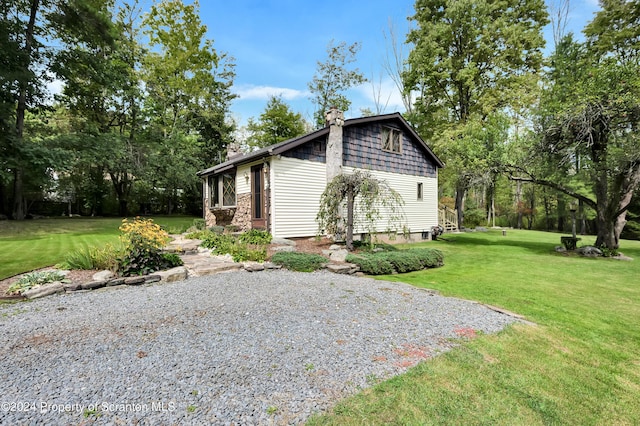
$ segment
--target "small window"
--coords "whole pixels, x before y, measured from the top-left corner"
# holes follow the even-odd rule
[[[235,187],[235,176],[230,174],[226,174],[221,176],[209,176],[208,181],[210,204],[210,208],[231,207],[236,206]]]
[[[222,184],[224,189],[222,190],[223,196],[223,206],[236,206],[235,187],[235,179],[233,175],[227,175],[229,174],[223,176]]]
[[[423,183],[419,182],[418,184],[417,182],[417,199],[418,201],[422,201],[423,199]]]
[[[382,149],[385,151],[401,154],[402,150],[402,135],[399,130],[386,127],[382,129]]]
[[[323,144],[319,141],[314,141],[312,147],[313,154],[318,155],[319,155],[323,154],[322,145]]]

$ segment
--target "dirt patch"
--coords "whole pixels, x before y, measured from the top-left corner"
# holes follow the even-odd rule
[[[66,276],[66,278],[75,284],[81,284],[92,280],[92,275],[98,271],[95,270],[71,270]],[[24,273],[15,276],[0,280],[0,298],[6,297],[8,288],[14,283],[18,281],[22,277],[28,273]],[[54,267],[47,267],[31,271],[32,272],[50,270]]]
[[[290,240],[296,242],[295,249],[296,252],[309,253],[323,255],[323,250],[328,250],[331,245],[335,244],[334,242],[326,238],[317,239],[315,238],[290,238]],[[278,246],[271,244],[268,250],[269,259],[274,252],[272,248]]]

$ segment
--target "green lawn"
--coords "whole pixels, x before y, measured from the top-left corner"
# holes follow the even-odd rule
[[[438,269],[379,278],[406,282],[416,286],[437,289],[444,294],[496,305],[524,315],[538,326],[516,325],[496,335],[482,336],[438,358],[422,363],[405,374],[371,388],[341,403],[328,415],[312,419],[309,424],[461,424],[543,425],[548,424],[602,425],[640,425],[640,241],[622,241],[621,251],[637,260],[628,262],[606,259],[588,259],[555,254],[552,247],[559,244],[560,234],[510,230],[505,238],[500,232],[447,235],[448,242],[440,241],[423,244],[445,252],[445,266]],[[582,242],[593,242],[593,238],[585,238]]]
[[[0,221],[0,279],[58,263],[62,261],[67,253],[89,246],[99,246],[109,243],[114,244],[118,243],[119,227],[122,219],[114,218],[56,218],[22,221]],[[182,231],[192,224],[194,217],[186,216],[160,216],[153,219],[168,231]]]

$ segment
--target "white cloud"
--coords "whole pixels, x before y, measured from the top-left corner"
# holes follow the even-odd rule
[[[376,109],[376,103],[384,114],[398,111],[402,113],[405,109],[400,92],[393,81],[390,77],[385,77],[384,79],[365,83],[355,88],[366,100],[370,104],[369,106],[374,112]]]
[[[270,86],[240,85],[236,90],[236,94],[243,100],[266,100],[273,96],[280,96],[285,100],[292,100],[307,97],[310,95],[308,91],[302,91],[295,89],[274,87]]]

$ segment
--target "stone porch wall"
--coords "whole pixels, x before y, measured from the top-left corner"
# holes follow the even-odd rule
[[[236,208],[235,213],[232,220],[230,224],[238,227],[239,231],[246,231],[251,229],[251,193],[245,193],[243,194],[238,194],[236,198]]]
[[[205,222],[207,227],[217,226],[224,226],[232,224],[233,219],[235,215],[236,208],[210,209],[207,198],[204,202]]]

